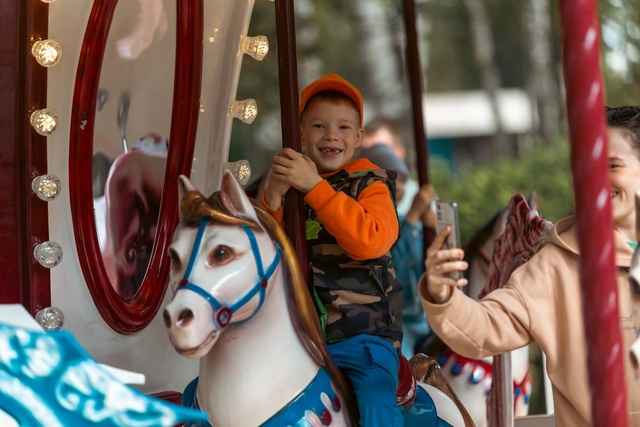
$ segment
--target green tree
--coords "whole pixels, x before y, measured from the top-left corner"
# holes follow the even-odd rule
[[[635,0],[603,0],[598,3],[601,17],[603,66],[603,70],[606,92],[606,103],[611,105],[640,104],[640,10]]]
[[[521,193],[526,197],[534,190],[538,197],[538,210],[543,218],[554,221],[571,214],[573,210],[572,180],[569,165],[569,144],[565,141],[560,141],[552,146],[548,146],[539,142],[535,142],[527,154],[514,159],[503,157],[488,165],[471,167],[457,176],[453,176],[443,163],[436,158],[432,162],[431,173],[432,181],[440,198],[454,200],[458,202],[461,230],[461,237],[464,242],[485,222],[499,210],[506,207],[513,194]]]

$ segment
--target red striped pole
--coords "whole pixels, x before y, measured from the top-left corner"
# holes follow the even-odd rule
[[[573,173],[577,223],[580,249],[580,273],[582,289],[584,321],[587,346],[588,375],[592,399],[593,427],[627,427],[628,423],[622,342],[619,321],[615,267],[610,198],[606,136],[606,125],[604,120],[603,89],[600,65],[600,33],[596,0],[562,0],[560,4],[561,20],[563,31],[563,62],[571,143],[571,164]]]

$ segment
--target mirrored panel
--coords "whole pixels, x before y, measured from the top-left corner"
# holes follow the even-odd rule
[[[165,293],[169,264],[166,260],[166,251],[177,221],[177,179],[179,174],[189,175],[194,153],[201,93],[202,64],[203,0],[142,0],[136,1],[94,0],[77,66],[69,133],[69,185],[72,220],[80,265],[97,309],[105,320],[115,331],[126,334],[140,330],[149,324],[159,308]]]
[[[97,94],[92,159],[92,181],[96,228],[103,261],[110,283],[122,298],[128,299],[134,296],[141,286],[148,267],[156,233],[165,173],[171,121],[176,41],[176,0],[139,0],[135,1],[120,1],[116,7],[105,47]]]

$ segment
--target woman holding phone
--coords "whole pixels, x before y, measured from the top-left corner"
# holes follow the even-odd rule
[[[450,273],[465,271],[469,265],[462,260],[464,253],[462,249],[444,249],[443,245],[450,231],[449,227],[438,235],[427,251],[425,270],[418,289],[431,329],[454,351],[464,356],[477,359],[514,350],[535,341],[547,357],[547,371],[552,384],[557,426],[591,426],[591,400],[588,382],[586,344],[583,321],[579,271],[579,249],[574,216],[557,221],[548,243],[531,260],[514,271],[505,287],[493,291],[479,302],[469,298],[456,287],[467,285],[467,279],[453,279]],[[606,108],[610,186],[619,302],[620,326],[625,348],[623,354],[627,354],[637,334],[628,281],[628,270],[634,250],[637,246],[636,229],[635,195],[640,189],[640,109],[633,107]],[[634,378],[628,358],[625,357],[627,380],[627,398],[630,414],[630,425],[640,425],[640,385]]]

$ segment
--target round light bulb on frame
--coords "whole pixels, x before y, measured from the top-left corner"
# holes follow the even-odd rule
[[[47,201],[51,201],[55,199],[59,196],[61,189],[61,181],[57,176],[49,174],[39,176],[35,177],[32,181],[31,187],[35,194],[42,200]]]
[[[259,61],[260,61],[266,56],[269,51],[269,47],[268,40],[266,36],[257,36],[253,37],[244,37],[241,44],[243,53],[244,53]]]
[[[52,268],[56,266],[61,262],[63,254],[62,248],[57,242],[51,241],[47,241],[39,244],[35,246],[33,253],[34,258],[38,261],[38,263],[44,267],[48,268]]]
[[[38,311],[35,317],[36,321],[45,329],[49,331],[58,330],[64,325],[64,314],[59,308],[55,307],[48,307],[39,311]]]
[[[245,185],[249,180],[251,176],[251,168],[248,160],[239,160],[235,162],[228,162],[224,164],[223,170],[229,170],[234,175],[237,180],[241,185]]]
[[[52,133],[56,129],[58,116],[54,111],[47,109],[41,109],[33,112],[30,117],[30,122],[32,126],[36,131],[40,135],[46,136]]]
[[[230,107],[230,112],[232,116],[240,120],[245,123],[250,124],[253,122],[258,113],[257,104],[254,99],[249,99],[242,101],[233,101]]]
[[[31,52],[34,57],[39,64],[45,67],[51,67],[57,64],[61,58],[62,52],[60,44],[54,40],[39,40],[34,43],[32,47]]]

